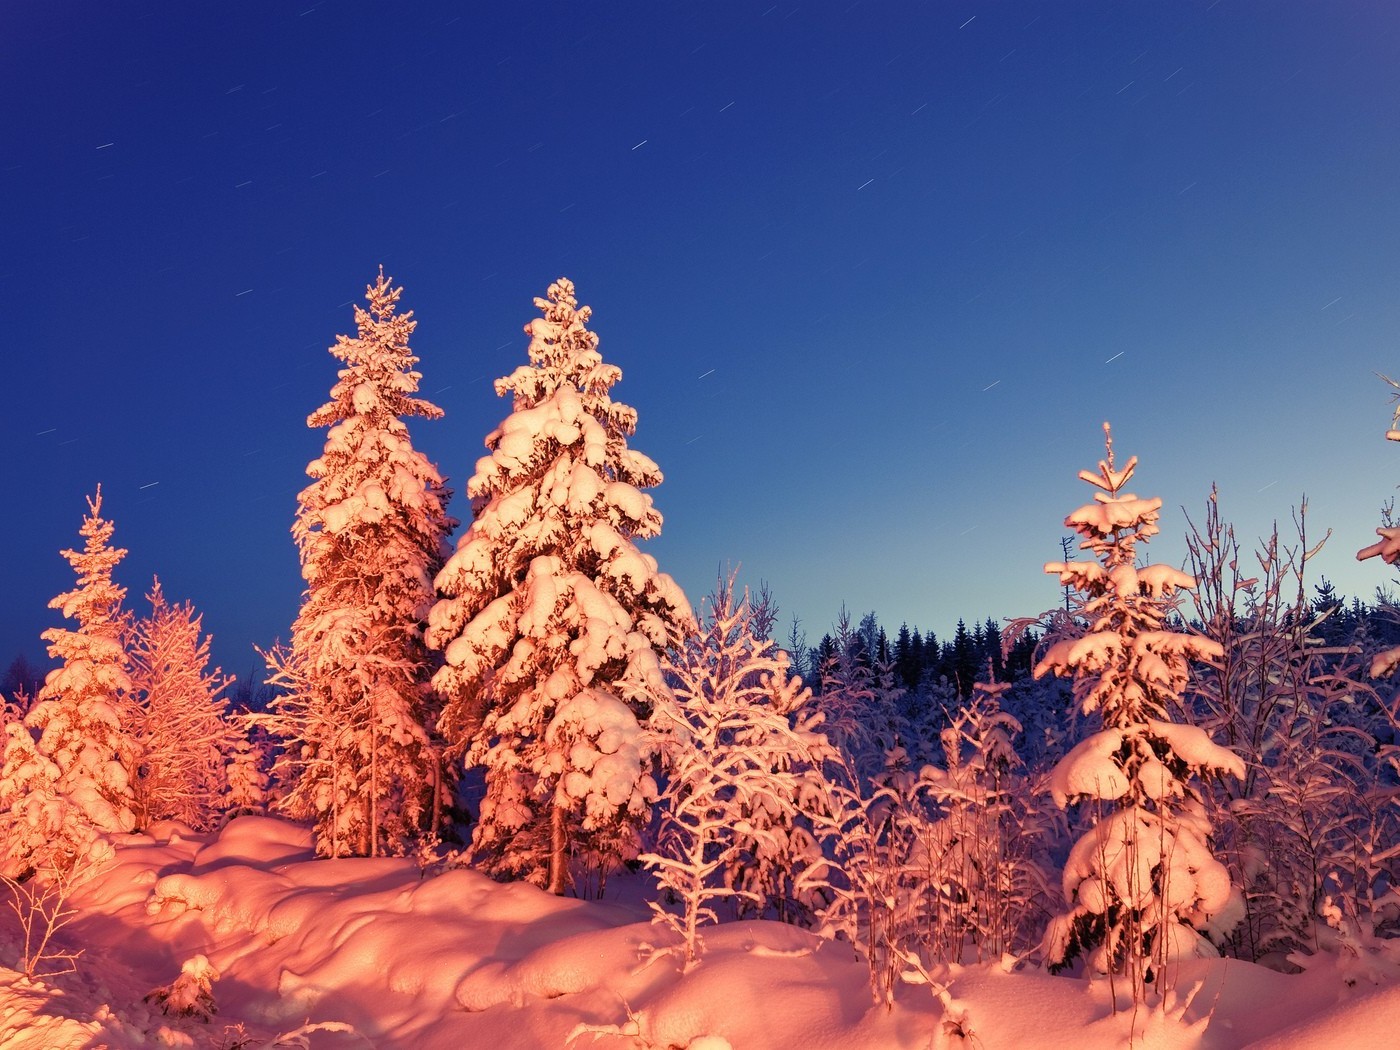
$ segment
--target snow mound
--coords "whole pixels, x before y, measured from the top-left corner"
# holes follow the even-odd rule
[[[121,836],[113,860],[74,898],[80,913],[70,931],[85,949],[78,972],[42,985],[0,968],[0,1050],[75,1050],[86,1047],[307,1045],[329,1050],[370,1045],[382,1050],[538,1050],[570,1047],[672,1047],[693,1050],[906,1050],[959,1043],[944,1029],[944,1016],[955,1017],[969,1044],[989,1050],[1103,1050],[1125,1046],[1213,1050],[1387,1046],[1400,1024],[1400,989],[1392,967],[1333,956],[1316,957],[1302,975],[1284,975],[1233,959],[1182,959],[1171,1002],[1115,1013],[1108,981],[1089,982],[993,964],[950,969],[942,991],[903,986],[891,1011],[871,1006],[865,964],[845,945],[775,922],[747,921],[706,927],[704,957],[687,972],[675,938],[638,907],[556,898],[525,884],[499,884],[472,870],[453,870],[428,878],[408,860],[310,860],[305,830],[264,818],[233,821],[219,837]],[[191,1017],[168,1015],[142,997],[183,971]],[[13,937],[0,914],[0,950]],[[201,1022],[199,1013],[217,1004],[217,1014]]]

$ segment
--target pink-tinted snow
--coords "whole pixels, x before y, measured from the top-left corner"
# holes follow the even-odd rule
[[[1387,1047],[1400,1027],[1400,968],[1375,945],[1321,958],[1304,973],[1291,977],[1231,959],[1180,962],[1167,1003],[1138,1011],[1113,1011],[1115,989],[1106,981],[1052,977],[1028,964],[958,967],[942,977],[947,991],[907,985],[891,1011],[871,1006],[863,967],[846,945],[825,942],[789,925],[752,921],[707,927],[702,961],[684,976],[669,934],[638,905],[555,898],[524,884],[501,885],[467,869],[426,875],[410,860],[315,860],[306,830],[275,820],[245,816],[216,836],[194,835],[173,824],[119,839],[115,859],[74,897],[80,914],[68,933],[86,948],[76,974],[36,984],[0,969],[0,1050],[63,1050],[80,1047],[276,1045],[319,1047],[448,1048],[681,1047],[690,1050],[892,1050],[963,1046],[1081,1050],[1128,1046],[1222,1050],[1257,1043],[1259,1048]],[[219,973],[211,988],[218,1011],[207,1021],[165,1015],[143,996],[173,983],[196,956],[187,973]]]

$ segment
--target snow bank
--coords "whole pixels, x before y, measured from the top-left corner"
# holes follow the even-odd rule
[[[42,986],[0,969],[0,1050],[61,1050],[90,1046],[268,1047],[281,1037],[314,1048],[560,1050],[568,1046],[609,1048],[674,1047],[743,1050],[910,1050],[943,1044],[945,1008],[983,1050],[1087,1050],[1134,1045],[1225,1050],[1257,1042],[1262,1049],[1389,1045],[1400,1023],[1400,987],[1389,968],[1326,958],[1295,977],[1232,960],[1182,961],[1171,1000],[1152,1011],[1114,1013],[1111,985],[989,965],[951,970],[942,1002],[926,988],[904,987],[892,1011],[871,1007],[864,966],[848,947],[785,925],[754,920],[707,928],[704,959],[685,975],[672,937],[639,907],[556,898],[525,884],[498,884],[468,869],[426,877],[408,860],[313,860],[306,830],[265,818],[239,818],[219,836],[197,836],[170,825],[157,836],[121,836],[115,860],[74,899],[81,912],[71,931],[87,949],[77,973]],[[163,1013],[153,991],[172,988],[182,972],[203,974],[217,1011],[206,1021]],[[13,933],[0,915],[0,948],[9,948]]]

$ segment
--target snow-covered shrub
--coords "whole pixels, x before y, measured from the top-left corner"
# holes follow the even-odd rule
[[[213,983],[219,979],[220,973],[203,954],[197,954],[183,963],[178,977],[169,985],[156,988],[145,996],[145,1001],[159,1005],[163,1013],[194,1018],[207,1021],[217,1010],[213,995]]]
[[[56,936],[78,915],[71,903],[72,893],[95,875],[104,862],[113,856],[111,845],[103,840],[94,840],[86,853],[75,859],[56,852],[26,873],[22,880],[0,873],[0,885],[7,897],[6,906],[14,917],[18,934],[16,969],[30,979],[45,979],[73,972],[82,950],[65,946]]]
[[[1233,528],[1222,520],[1217,493],[1213,489],[1200,527],[1192,523],[1187,544],[1195,580],[1195,618],[1202,633],[1221,647],[1221,655],[1207,659],[1183,701],[1192,720],[1244,758],[1245,777],[1212,784],[1218,852],[1243,891],[1244,916],[1229,938],[1230,950],[1241,957],[1285,966],[1293,952],[1316,949],[1319,910],[1325,897],[1341,890],[1365,903],[1386,891],[1396,873],[1386,869],[1383,849],[1362,847],[1364,840],[1379,842],[1394,834],[1394,807],[1374,804],[1381,784],[1374,721],[1387,719],[1373,689],[1362,682],[1364,658],[1359,647],[1327,629],[1337,604],[1309,601],[1305,567],[1323,544],[1309,545],[1305,502],[1295,516],[1296,543],[1284,543],[1275,527],[1244,568]]]
[[[149,595],[151,615],[135,623],[127,634],[131,660],[132,702],[126,708],[137,756],[131,779],[136,826],[144,828],[156,820],[176,819],[197,830],[208,830],[219,822],[229,790],[228,764],[242,735],[226,716],[227,701],[222,694],[231,682],[218,668],[208,673],[210,637],[201,635],[201,618],[189,603],[169,605],[157,579]]]
[[[440,744],[433,731],[438,705],[428,681],[433,669],[422,628],[435,596],[432,580],[442,563],[446,538],[455,524],[445,511],[449,495],[435,466],[412,445],[405,418],[440,419],[442,410],[416,394],[421,377],[408,341],[416,326],[411,312],[396,313],[401,291],[381,271],[366,291],[368,308],[355,307],[356,338],[339,335],[329,352],[344,364],[327,402],[307,418],[309,428],[328,427],[323,453],[306,467],[313,482],[299,494],[294,530],[307,589],[288,647],[269,654],[272,681],[283,690],[264,723],[286,743],[276,770],[285,790],[277,806],[291,818],[315,821],[317,853],[334,856],[405,852],[418,836],[435,834],[449,794]]]
[[[1378,541],[1358,551],[1356,557],[1360,561],[1379,556],[1387,565],[1394,566],[1400,563],[1400,525],[1390,519],[1390,514],[1386,513],[1384,523],[1376,529],[1376,534],[1380,537]],[[1394,647],[1376,654],[1369,671],[1374,678],[1391,674],[1400,664],[1400,647]],[[1392,421],[1391,427],[1385,435],[1388,440],[1400,441],[1400,383],[1383,375],[1383,380],[1397,391],[1391,399],[1398,403]]]
[[[428,640],[446,659],[432,681],[444,697],[441,731],[454,752],[485,771],[485,795],[472,841],[477,858],[496,875],[525,877],[561,894],[568,886],[570,856],[590,853],[612,865],[635,856],[656,788],[650,772],[655,750],[643,728],[654,696],[665,691],[658,655],[693,619],[685,595],[634,542],[659,534],[663,519],[643,490],[661,483],[662,474],[654,462],[626,445],[636,426],[636,411],[609,397],[622,372],[602,360],[571,282],[560,278],[536,304],[544,315],[527,324],[529,362],[495,383],[498,395],[513,395],[512,413],[485,439],[488,450],[467,485],[475,518],[436,580],[443,597],[431,611]]]
[[[885,754],[898,744],[902,727],[897,704],[904,690],[897,684],[893,663],[887,660],[882,663],[865,638],[851,627],[849,612],[843,607],[837,620],[833,651],[820,663],[820,703],[824,714],[828,735],[863,777],[872,777],[882,768]]]
[[[824,902],[819,894],[831,844],[814,834],[808,816],[825,764],[839,757],[822,732],[822,715],[799,680],[788,673],[787,656],[757,634],[747,596],[735,603],[731,578],[712,597],[699,634],[691,636],[665,663],[671,689],[656,696],[652,726],[667,778],[659,799],[661,829],[656,850],[639,858],[655,873],[659,885],[680,900],[680,916],[655,903],[657,918],[682,936],[687,964],[695,962],[702,948],[698,926],[719,920],[711,902],[726,898],[738,899],[757,915],[771,913],[786,921],[810,920]]]
[[[944,758],[942,767],[926,767],[922,776],[935,812],[908,863],[926,865],[922,909],[912,943],[906,938],[905,947],[921,947],[927,960],[946,962],[962,962],[970,952],[978,962],[1025,950],[1046,913],[1047,877],[1032,855],[1032,845],[1039,827],[1030,789],[1013,742],[1022,726],[1000,707],[1009,684],[977,682],[970,702],[956,713],[942,735]]]
[[[129,690],[128,659],[122,645],[124,589],[112,581],[111,572],[127,552],[109,545],[115,526],[101,516],[102,499],[100,486],[79,531],[86,541],[84,551],[63,550],[78,577],[77,588],[54,598],[49,605],[77,622],[76,630],[53,628],[44,632],[49,654],[61,665],[50,673],[22,723],[12,720],[6,725],[4,760],[0,770],[0,873],[20,877],[31,868],[66,870],[92,852],[99,832],[128,832],[135,826],[129,777],[135,747],[122,718]]]
[[[1170,630],[1167,621],[1177,608],[1177,591],[1194,587],[1192,578],[1167,565],[1136,566],[1136,546],[1157,533],[1161,499],[1140,499],[1123,489],[1137,469],[1135,456],[1120,470],[1115,466],[1111,435],[1105,423],[1107,455],[1096,472],[1081,471],[1080,478],[1096,488],[1095,501],[1071,513],[1064,523],[1082,537],[1081,547],[1100,560],[1048,563],[1045,570],[1080,592],[1078,615],[1089,624],[1084,636],[1056,641],[1036,666],[1035,673],[1072,677],[1082,711],[1099,715],[1102,727],[1075,746],[1056,766],[1049,786],[1059,806],[1081,801],[1094,823],[1071,849],[1062,877],[1066,910],[1049,924],[1044,947],[1052,968],[1064,967],[1082,955],[1093,970],[1126,975],[1134,1001],[1140,1001],[1150,980],[1165,988],[1165,964],[1176,955],[1215,954],[1212,939],[1222,939],[1237,922],[1242,905],[1226,868],[1209,852],[1210,825],[1199,796],[1199,781],[1215,773],[1244,777],[1244,764],[1235,754],[1213,743],[1201,729],[1167,720],[1188,680],[1189,660],[1222,657],[1221,646],[1207,638]]]
[[[1030,949],[1047,912],[1048,878],[1032,847],[1042,829],[1011,740],[1020,727],[998,707],[1005,684],[975,683],[972,701],[956,712],[942,736],[943,762],[912,769],[902,751],[892,751],[888,768],[867,787],[849,764],[827,787],[839,801],[826,807],[843,821],[836,856],[839,869],[833,903],[822,914],[822,932],[850,941],[868,963],[872,994],[877,1003],[892,1003],[895,988],[911,964],[925,972],[972,959],[980,961]]]

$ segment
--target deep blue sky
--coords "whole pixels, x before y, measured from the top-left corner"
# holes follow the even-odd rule
[[[1294,2],[375,4],[354,2],[88,3],[9,4],[0,33],[0,183],[6,410],[0,418],[0,663],[21,649],[38,658],[49,598],[73,582],[58,549],[76,543],[86,495],[100,482],[128,558],[118,572],[138,610],[152,573],[203,611],[221,663],[241,676],[294,616],[302,586],[289,530],[304,469],[324,440],[304,425],[335,379],[329,346],[382,262],[415,312],[424,391],[447,411],[414,437],[460,489],[507,406],[490,384],[523,361],[532,299],[560,274],[573,278],[640,421],[634,445],[662,465],[665,533],[648,547],[697,602],[723,563],[739,562],[818,638],[842,605],[947,634],[956,618],[1033,614],[1057,599],[1040,566],[1057,555],[1064,516],[1090,494],[1075,475],[1101,454],[1101,420],[1113,420],[1120,453],[1140,455],[1139,495],[1162,495],[1170,512],[1152,555],[1181,560],[1182,507],[1199,512],[1212,482],[1247,540],[1308,494],[1314,531],[1336,530],[1319,566],[1347,593],[1367,595],[1390,574],[1353,561],[1400,476],[1400,450],[1383,442],[1388,392],[1372,371],[1396,371],[1400,313],[1400,12],[1388,4]]]

